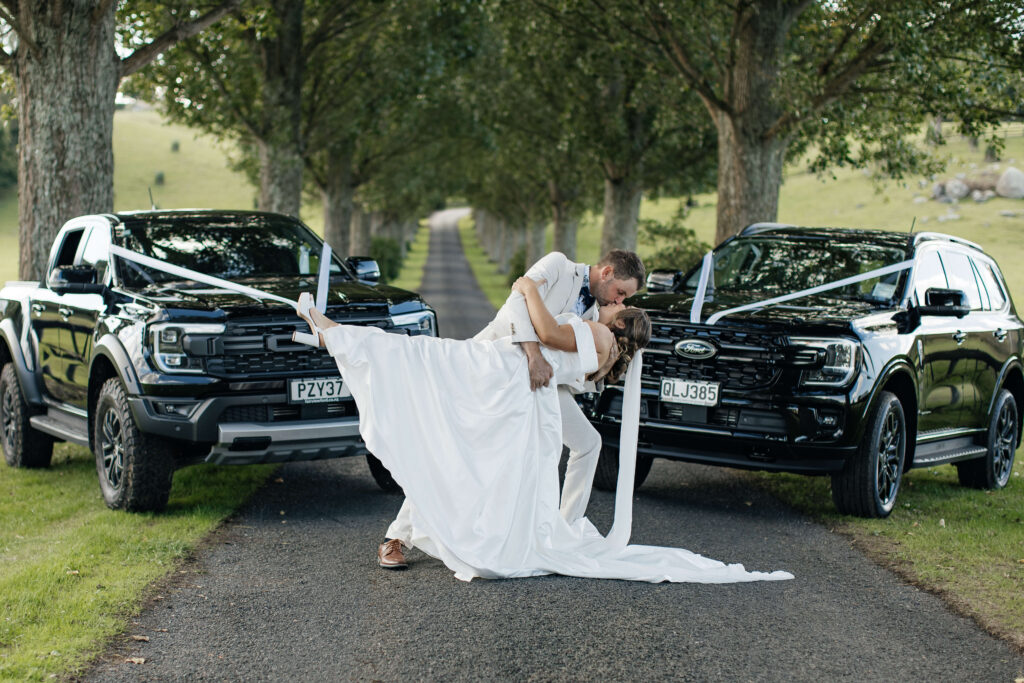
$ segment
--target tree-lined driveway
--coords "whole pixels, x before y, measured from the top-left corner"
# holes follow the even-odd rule
[[[1024,656],[950,611],[940,599],[911,586],[862,557],[848,543],[725,470],[659,461],[635,499],[633,542],[681,546],[715,558],[761,570],[786,569],[797,576],[794,581],[721,585],[662,585],[557,577],[461,583],[439,562],[413,552],[409,571],[391,573],[376,567],[374,552],[402,499],[379,492],[361,458],[288,465],[159,591],[115,648],[87,676],[87,680],[560,680],[1011,681],[1024,674]],[[452,215],[439,213],[432,221],[431,251],[422,291],[439,312],[441,331],[448,336],[467,336],[483,325],[493,309],[460,273],[465,268]],[[613,496],[595,491],[588,514],[604,530],[611,522]],[[131,642],[129,635],[147,635],[149,642]],[[125,663],[127,657],[145,658],[142,664]]]

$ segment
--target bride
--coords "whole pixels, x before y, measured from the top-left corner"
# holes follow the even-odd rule
[[[641,349],[650,340],[651,326],[646,314],[634,307],[617,310],[604,325],[570,316],[560,323],[545,308],[533,280],[521,277],[514,287],[526,298],[528,312],[558,383],[571,383],[583,377],[614,381],[626,372],[626,393],[620,475],[612,530],[605,537],[584,517],[569,525],[559,513],[558,463],[562,452],[561,421],[555,384],[531,391],[526,355],[508,338],[491,341],[461,340],[392,334],[378,328],[334,323],[313,307],[308,293],[299,300],[299,312],[335,360],[360,412],[360,431],[368,449],[388,468],[411,505],[411,526],[401,541],[445,562],[458,579],[523,577],[550,574],[631,580],[718,583],[793,578],[787,572],[746,572],[741,564],[726,565],[682,549],[627,544],[631,525],[636,416],[638,412]],[[633,415],[632,430],[628,429],[627,411]]]

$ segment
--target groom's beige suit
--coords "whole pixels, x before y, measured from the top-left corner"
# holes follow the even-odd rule
[[[572,385],[561,385],[557,387],[562,420],[563,443],[569,448],[570,453],[561,495],[560,510],[564,519],[571,523],[584,515],[588,503],[602,442],[600,435],[585,416],[574,398],[574,394],[595,390],[593,383],[580,382]],[[526,275],[539,283],[538,290],[548,311],[554,316],[574,312],[589,266],[571,261],[561,252],[552,252],[542,258],[527,271]],[[510,336],[514,342],[539,341],[531,322],[523,295],[513,291],[495,317],[474,339],[487,340]],[[580,314],[582,319],[594,321],[598,320],[598,306],[596,302]]]
[[[557,389],[562,419],[563,441],[570,451],[560,503],[560,513],[570,523],[583,516],[588,504],[602,442],[600,435],[587,419],[573,397],[574,393],[594,390],[593,383],[580,382],[573,385],[559,385]],[[589,266],[573,262],[560,252],[552,252],[541,259],[527,271],[526,276],[540,283],[538,289],[547,309],[555,316],[574,312]],[[512,292],[493,320],[473,338],[479,340],[493,340],[510,336],[514,342],[537,342],[538,338],[531,322],[523,295],[518,292]],[[386,534],[387,538],[409,539],[412,534],[411,510],[407,499]],[[597,320],[599,311],[596,302],[580,315],[585,320]]]

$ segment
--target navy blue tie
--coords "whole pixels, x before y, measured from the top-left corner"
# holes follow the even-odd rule
[[[595,303],[595,298],[591,293],[589,287],[583,286],[580,291],[580,295],[579,299],[582,309],[580,312],[581,314],[590,308]]]

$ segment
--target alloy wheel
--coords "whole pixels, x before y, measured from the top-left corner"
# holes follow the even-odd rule
[[[883,507],[887,509],[891,507],[894,501],[898,490],[900,475],[900,450],[903,434],[901,421],[895,411],[889,410],[885,417],[884,424],[879,437],[876,471],[876,478],[879,501]]]
[[[1010,475],[1015,449],[1017,434],[1017,417],[1015,407],[1009,402],[1004,402],[997,421],[996,431],[997,435],[992,461],[993,475],[995,481],[999,487],[1004,486]]]
[[[107,410],[103,417],[100,444],[104,473],[107,483],[115,490],[119,488],[123,477],[124,469],[124,435],[121,421],[114,410]]]
[[[17,407],[15,403],[16,399],[10,386],[5,386],[2,399],[2,421],[0,421],[0,429],[2,429],[2,436],[4,449],[8,454],[13,453],[15,447],[14,440],[14,434],[16,426],[14,422],[14,417]]]

